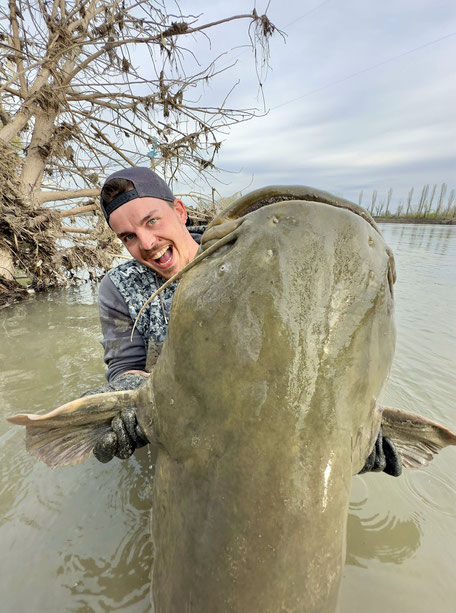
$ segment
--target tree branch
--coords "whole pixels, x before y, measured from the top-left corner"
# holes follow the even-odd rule
[[[134,167],[137,165],[129,159],[119,148],[110,141],[108,137],[106,137],[94,124],[90,124],[95,133],[105,142],[125,161],[131,166]]]
[[[60,217],[64,218],[65,217],[71,217],[76,216],[90,212],[98,210],[100,210],[98,206],[95,204],[90,204],[92,205],[87,205],[79,207],[74,208],[66,211],[61,211],[60,213]]]
[[[15,59],[18,73],[21,92],[24,98],[27,94],[28,89],[23,70],[21,46],[20,42],[19,29],[17,20],[15,0],[9,0],[10,19],[12,28],[13,36],[13,43],[15,50]]]
[[[93,229],[83,228],[76,228],[62,227],[62,231],[66,233],[91,234],[95,231]]]
[[[40,192],[36,197],[36,201],[41,204],[48,202],[66,200],[85,197],[92,197],[97,196],[101,193],[99,188],[90,189],[63,190],[59,191],[45,192]]]
[[[254,14],[242,14],[223,19],[194,28],[189,28],[182,32],[173,32],[168,34],[162,33],[144,38],[138,37],[129,38],[111,42],[110,44],[111,50],[122,45],[135,44],[160,43],[164,38],[174,36],[181,36],[195,33],[216,25],[240,19],[255,19]],[[90,56],[75,68],[76,69],[70,74],[64,84],[69,84],[80,71],[85,69],[90,64],[106,52],[106,48],[104,47]]]

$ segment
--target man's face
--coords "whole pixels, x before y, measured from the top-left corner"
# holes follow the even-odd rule
[[[189,233],[185,225],[187,215],[184,205],[180,200],[176,199],[172,207],[168,202],[155,198],[148,197],[131,200],[119,207],[110,215],[109,220],[111,227],[124,244],[131,255],[140,262],[151,268],[167,280],[188,263],[194,259],[198,246]]]

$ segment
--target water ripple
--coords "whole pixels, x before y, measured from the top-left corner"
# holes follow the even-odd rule
[[[435,467],[433,471],[424,469],[418,469],[406,472],[405,477],[409,490],[414,496],[421,506],[427,507],[437,513],[437,516],[443,514],[452,517],[456,517],[456,487],[446,479],[436,473]]]

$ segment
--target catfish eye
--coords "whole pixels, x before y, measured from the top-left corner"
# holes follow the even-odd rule
[[[393,289],[394,281],[395,281],[392,269],[390,264],[388,264],[387,271],[387,277],[388,285],[390,292],[390,293],[393,298]]]
[[[387,253],[389,257],[387,272],[387,278],[391,296],[393,297],[393,286],[396,280],[396,273],[395,262],[393,254],[390,248],[387,248]]]

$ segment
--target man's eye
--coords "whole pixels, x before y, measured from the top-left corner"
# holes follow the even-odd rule
[[[131,233],[132,234],[128,234],[123,237],[123,242],[126,243],[132,240],[135,236],[135,234]]]
[[[148,226],[149,225],[152,226],[156,224],[158,220],[156,219],[158,218],[152,218],[147,221]]]

